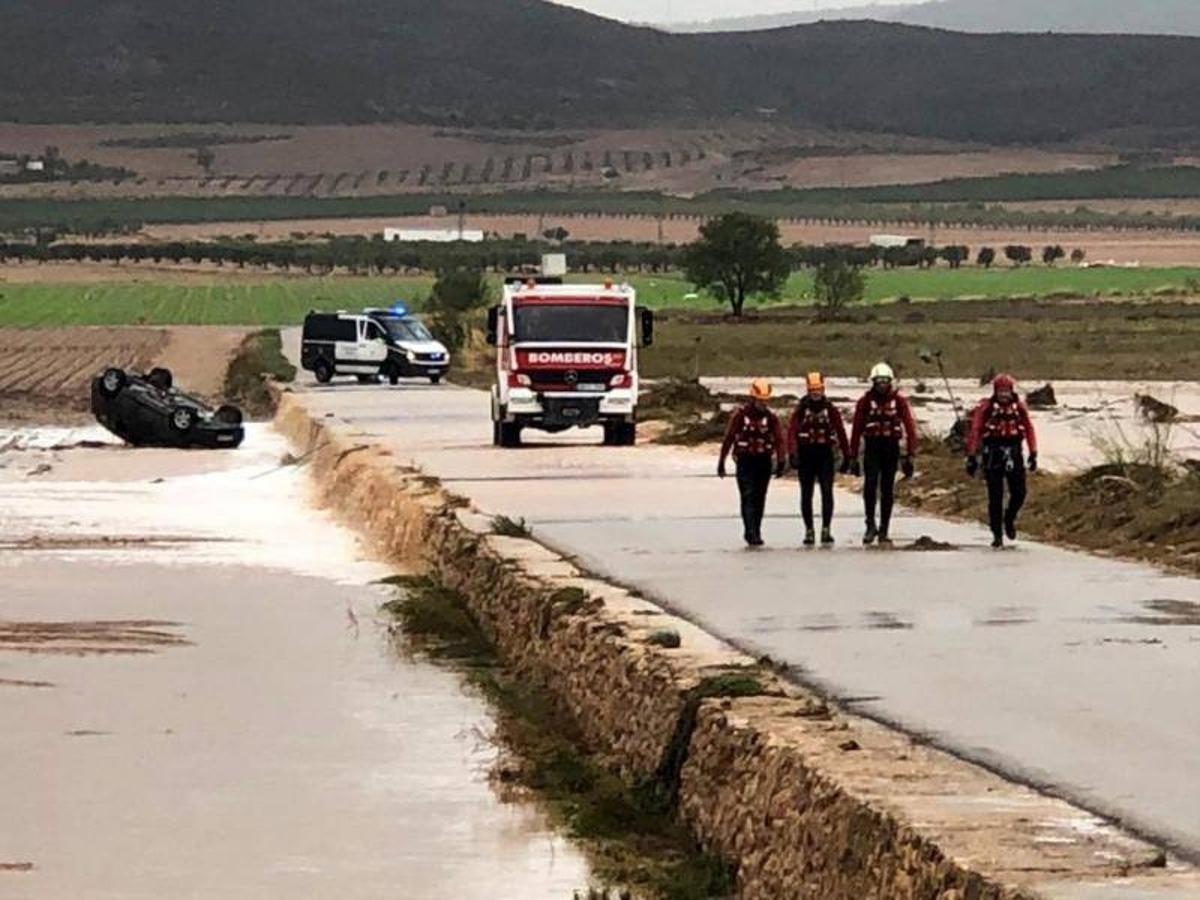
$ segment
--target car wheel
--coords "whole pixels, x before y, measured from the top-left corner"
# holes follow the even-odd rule
[[[398,384],[400,376],[399,370],[395,365],[389,364],[382,373],[387,379],[390,385],[395,386]]]
[[[432,385],[438,385],[440,382],[442,377],[441,374],[432,374],[429,376],[429,380]]]
[[[617,440],[616,442],[618,446],[632,446],[636,445],[636,440],[637,426],[635,422],[623,422],[616,425],[617,435]]]
[[[127,377],[123,370],[116,368],[108,368],[102,373],[99,384],[100,392],[104,395],[110,398],[116,396],[127,385],[128,381]]]
[[[162,392],[170,391],[173,386],[173,376],[170,370],[165,368],[157,367],[151,370],[146,377],[147,382]]]
[[[183,406],[176,406],[172,410],[169,416],[169,423],[172,429],[181,434],[185,434],[193,428],[197,420],[197,415],[196,410],[191,407]]]
[[[603,425],[603,440],[602,442],[604,446],[613,446],[618,443],[617,436],[617,426],[606,421]]]
[[[232,426],[238,426],[243,424],[243,414],[238,407],[230,405],[221,405],[215,412],[213,416],[213,420],[220,424]]]
[[[314,376],[319,383],[325,384],[330,382],[334,374],[334,367],[325,359],[318,359],[314,366]]]

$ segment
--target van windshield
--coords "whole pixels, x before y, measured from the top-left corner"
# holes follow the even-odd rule
[[[514,306],[514,331],[513,338],[515,342],[588,342],[625,344],[628,338],[629,316],[628,306],[607,304],[593,306],[577,304],[547,304],[539,303]]]
[[[388,318],[383,320],[383,324],[392,340],[399,342],[425,342],[432,341],[433,337],[424,324],[417,319],[407,318]]]

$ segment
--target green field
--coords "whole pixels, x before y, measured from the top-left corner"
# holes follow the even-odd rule
[[[1000,266],[990,269],[970,267],[954,270],[939,268],[928,270],[906,269],[866,269],[866,302],[879,302],[906,296],[914,300],[937,299],[1065,296],[1102,297],[1151,295],[1158,291],[1200,294],[1200,268],[1082,269],[1068,266],[1054,268],[1034,265],[1018,268]],[[658,276],[641,276],[628,279],[638,290],[640,301],[655,308],[719,308],[717,301],[707,294],[685,300],[694,290],[678,273]],[[812,302],[812,278],[808,271],[792,274],[778,302],[788,304]],[[595,275],[590,278],[573,276],[571,280],[595,280]]]
[[[1002,203],[1035,200],[1069,200],[1179,198],[1200,197],[1200,167],[1115,167],[1077,172],[1016,174],[954,179],[919,184],[834,188],[787,188],[769,191],[714,190],[686,198],[649,191],[589,190],[519,190],[489,193],[432,193],[347,197],[266,196],[105,198],[74,199],[17,197],[0,199],[0,232],[17,232],[30,227],[53,227],[81,233],[105,232],[153,223],[244,222],[314,218],[394,217],[426,214],[431,206],[454,208],[465,199],[468,214],[615,214],[710,216],[738,210],[774,218],[830,218],[848,221],[969,223],[1013,226],[1066,227],[1079,226],[1200,228],[1200,217],[1109,213],[1086,210],[1005,210]]]
[[[18,327],[143,324],[282,325],[299,323],[310,309],[355,309],[373,305],[389,305],[398,298],[419,309],[433,282],[429,277],[315,277],[205,284],[127,283],[0,284],[0,326]],[[917,300],[930,299],[1079,296],[1148,296],[1157,292],[1200,293],[1200,268],[1085,269],[1032,266],[1022,268],[902,270],[868,270],[866,302],[879,302],[904,296]],[[678,274],[629,277],[643,304],[655,308],[685,308],[719,311],[723,306],[706,293],[689,299],[693,287]],[[799,271],[792,276],[778,304],[801,304],[811,301],[811,274]],[[598,282],[603,276],[571,276],[573,282]]]
[[[411,306],[420,306],[433,281],[428,278],[312,278],[191,285],[134,283],[60,284],[0,284],[0,326],[21,327],[45,327],[58,325],[191,324],[216,325],[279,325],[299,323],[310,309],[357,309],[367,306],[387,306],[401,297]]]

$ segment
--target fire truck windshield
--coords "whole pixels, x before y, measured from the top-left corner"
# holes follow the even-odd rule
[[[625,344],[628,340],[629,316],[628,306],[609,304],[591,306],[583,304],[547,304],[539,303],[514,306],[514,341],[519,343],[532,342],[587,342]]]

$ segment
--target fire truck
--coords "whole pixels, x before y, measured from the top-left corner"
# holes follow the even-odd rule
[[[496,347],[496,381],[490,394],[494,445],[502,447],[519,447],[523,429],[532,428],[554,433],[575,427],[603,426],[604,445],[625,446],[635,444],[638,391],[637,355],[639,347],[649,347],[653,340],[653,313],[637,307],[634,288],[609,282],[599,285],[563,284],[556,278],[511,279],[504,287],[502,302],[489,311],[487,339]]]

